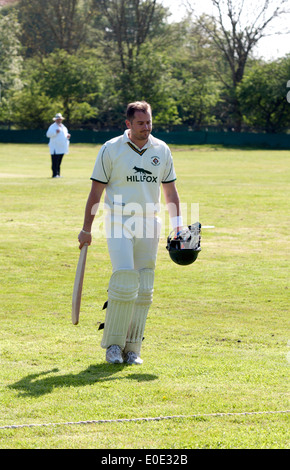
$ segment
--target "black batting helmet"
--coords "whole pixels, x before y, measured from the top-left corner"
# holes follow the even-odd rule
[[[174,230],[168,235],[166,249],[168,250],[170,257],[176,264],[183,265],[188,265],[193,263],[197,259],[198,255],[201,250],[200,244],[201,236],[200,234],[201,230],[201,224],[197,222],[191,225],[182,227],[176,235]]]

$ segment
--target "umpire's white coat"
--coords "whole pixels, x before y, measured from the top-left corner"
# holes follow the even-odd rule
[[[48,145],[49,145],[50,154],[52,155],[57,154],[66,154],[69,152],[69,148],[68,129],[62,124],[57,124],[56,122],[51,125],[47,131],[46,135],[50,140]],[[57,133],[57,131],[58,130],[61,132]]]

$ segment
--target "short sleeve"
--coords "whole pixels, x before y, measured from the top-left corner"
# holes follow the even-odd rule
[[[110,178],[111,172],[111,163],[109,153],[106,144],[104,144],[101,148],[97,156],[94,167],[91,177],[91,180],[99,181],[100,182],[106,184],[108,183]]]
[[[172,182],[176,180],[176,175],[174,167],[172,155],[169,149],[167,147],[166,158],[167,156],[165,169],[163,174],[162,183],[167,183]]]

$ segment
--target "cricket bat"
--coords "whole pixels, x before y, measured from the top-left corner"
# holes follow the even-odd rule
[[[74,284],[73,290],[72,303],[72,324],[77,325],[79,321],[80,309],[82,293],[84,275],[87,255],[88,244],[84,244],[81,249],[77,266]]]

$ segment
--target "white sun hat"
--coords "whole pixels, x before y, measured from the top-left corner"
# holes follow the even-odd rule
[[[58,119],[64,120],[65,119],[62,115],[61,113],[57,113],[54,117],[53,119],[54,121]]]

